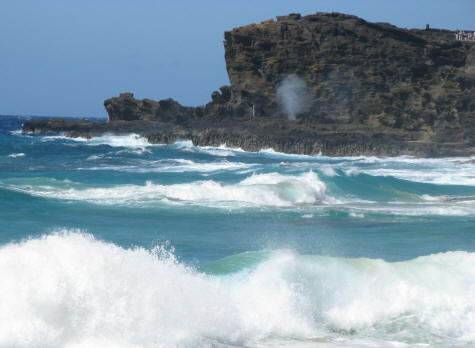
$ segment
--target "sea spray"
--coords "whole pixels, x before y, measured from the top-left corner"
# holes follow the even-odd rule
[[[106,134],[88,139],[80,137],[75,137],[73,138],[62,135],[45,136],[41,137],[41,140],[46,142],[51,141],[66,140],[76,142],[80,142],[92,146],[106,145],[112,147],[122,147],[134,149],[144,149],[151,146],[159,146],[162,144],[152,144],[144,137],[134,133],[130,133],[132,134],[122,135]]]
[[[46,140],[40,135],[15,135],[0,131],[0,142],[4,145],[0,157],[0,312],[0,347],[214,347],[289,347],[474,348],[473,269],[475,211],[474,158],[338,157],[289,155],[266,149],[254,154],[237,149],[192,146],[191,141],[168,146],[148,146],[122,138],[96,139],[78,140],[61,137]],[[56,226],[82,227],[97,237],[69,232],[39,237]],[[325,186],[325,196],[312,194],[320,184],[312,179],[312,171]],[[176,247],[176,255],[156,246],[167,240]],[[262,205],[276,197],[287,205]],[[315,199],[318,203],[300,203],[298,197]],[[234,200],[241,197],[256,199],[256,203]],[[13,159],[7,155],[20,153],[27,155]],[[229,196],[247,190],[254,194]],[[338,199],[341,203],[329,203],[330,196]]]
[[[295,120],[298,115],[308,110],[311,100],[309,91],[304,80],[295,75],[291,75],[284,78],[280,83],[277,89],[276,96],[277,100],[283,108],[289,120]]]
[[[259,276],[250,279],[244,274],[234,279],[210,277],[180,263],[172,254],[161,248],[150,251],[141,248],[123,249],[112,244],[97,241],[89,234],[65,232],[0,247],[0,270],[3,279],[0,288],[0,346],[97,347],[105,346],[128,347],[224,347],[271,335],[304,336],[309,333],[306,320],[293,310],[295,295],[292,287],[283,280],[276,279],[271,283]]]
[[[326,341],[328,347],[363,346],[361,339],[368,341],[370,347],[383,340],[411,344],[424,343],[428,346],[446,346],[469,347],[475,338],[475,253],[451,252],[419,257],[410,261],[392,263],[371,259],[347,259],[297,254],[287,251],[263,252],[256,265],[257,256],[247,267],[245,263],[232,273],[216,275],[202,273],[181,263],[167,248],[159,247],[150,251],[142,248],[125,249],[77,231],[64,231],[58,233],[0,247],[0,271],[2,278],[0,289],[0,346],[97,347],[101,346],[128,347],[193,347],[266,346],[267,340],[274,340],[275,345],[293,347],[299,342]],[[235,264],[241,256],[244,261],[250,257],[244,254],[233,256]],[[390,346],[390,342],[376,346]]]

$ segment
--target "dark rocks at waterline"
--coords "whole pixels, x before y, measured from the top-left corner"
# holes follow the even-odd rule
[[[110,121],[104,124],[58,120],[37,121],[25,124],[24,130],[38,133],[63,132],[73,136],[93,136],[106,133],[123,134],[132,132],[146,136],[151,142],[168,142],[190,138],[196,145],[219,145],[223,143],[252,151],[270,147],[282,152],[295,153],[337,155],[394,155],[439,156],[471,155],[475,151],[475,43],[455,41],[453,32],[442,30],[410,30],[398,28],[386,23],[369,23],[357,17],[334,13],[321,13],[304,17],[295,14],[234,29],[225,33],[225,59],[231,86],[224,86],[212,93],[210,102],[204,106],[186,107],[171,99],[156,101],[148,99],[138,100],[129,92],[104,102]]]
[[[223,122],[218,125],[212,126],[200,123],[191,124],[187,127],[153,121],[138,120],[133,122],[123,121],[114,121],[106,123],[94,123],[78,121],[37,120],[24,124],[23,132],[43,133],[64,133],[71,137],[80,137],[89,138],[109,133],[119,135],[123,135],[133,133],[142,135],[151,143],[170,144],[182,140],[191,140],[196,146],[218,146],[225,144],[229,147],[252,151],[271,148],[278,152],[298,154],[321,154],[331,156],[355,156],[362,155],[389,156],[408,155],[424,157],[467,156],[475,152],[475,143],[470,145],[458,143],[430,142],[407,139],[396,133],[374,133],[364,129],[331,127],[317,130],[307,123],[268,119],[259,121],[253,120],[241,122]]]

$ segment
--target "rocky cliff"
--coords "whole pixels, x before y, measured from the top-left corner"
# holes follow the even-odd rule
[[[104,101],[110,122],[100,126],[69,125],[65,127],[38,123],[25,125],[25,131],[65,131],[75,135],[92,135],[107,131],[122,133],[133,129],[146,136],[152,141],[170,142],[180,138],[189,138],[199,145],[218,145],[224,143],[250,150],[271,146],[281,151],[300,153],[322,153],[332,155],[351,155],[366,154],[389,155],[409,154],[423,156],[473,154],[475,142],[475,43],[456,41],[453,32],[442,30],[413,30],[401,29],[385,23],[369,23],[357,17],[335,13],[319,13],[303,17],[295,14],[234,29],[224,34],[224,42],[226,65],[231,85],[222,87],[211,95],[211,100],[206,106],[186,107],[171,99],[157,101],[136,99],[129,93]]]

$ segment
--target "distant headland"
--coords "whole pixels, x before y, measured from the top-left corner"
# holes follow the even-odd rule
[[[133,132],[145,136],[152,143],[172,143],[177,140],[190,139],[197,146],[215,146],[224,144],[250,151],[271,147],[280,152],[304,154],[321,154],[333,156],[371,155],[392,156],[398,155],[431,156],[465,156],[475,154],[475,42],[461,39],[459,32],[437,29],[401,29],[386,23],[371,23],[354,16],[337,13],[319,13],[306,16],[294,14],[234,29],[224,33],[224,44],[226,65],[231,85],[222,87],[211,95],[211,101],[204,106],[186,107],[171,99],[156,101],[148,99],[138,100],[129,92],[103,102],[110,118],[104,123],[58,119],[34,120],[24,124],[23,131],[38,133],[61,132],[73,137],[91,137],[107,133],[124,134]]]

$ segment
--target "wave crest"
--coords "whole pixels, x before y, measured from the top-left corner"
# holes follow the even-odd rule
[[[346,259],[315,256],[303,256],[283,251],[261,253],[259,261],[232,273],[217,276],[201,273],[179,262],[173,254],[162,247],[149,251],[141,248],[127,249],[96,240],[91,235],[68,231],[0,247],[0,271],[2,275],[0,290],[0,346],[96,347],[103,346],[128,347],[132,346],[189,347],[265,346],[271,340],[280,339],[280,346],[323,340],[330,346],[363,346],[361,340],[380,340],[414,343],[427,343],[437,346],[468,346],[475,338],[475,253],[451,252],[421,257],[409,261],[392,263],[369,259]]]
[[[149,141],[144,137],[134,133],[132,133],[125,135],[120,135],[106,134],[88,139],[82,137],[78,137],[72,138],[64,135],[46,136],[41,137],[42,141],[66,140],[84,143],[84,144],[94,146],[103,145],[107,145],[111,147],[122,147],[136,149],[144,149],[150,146],[154,146],[154,144],[149,143]]]
[[[168,200],[196,204],[221,205],[228,203],[242,205],[274,206],[285,207],[316,203],[334,200],[325,194],[326,188],[324,183],[320,181],[317,174],[313,172],[308,172],[298,176],[282,175],[277,173],[255,174],[236,184],[222,184],[213,180],[199,181],[188,183],[165,185],[155,184],[149,181],[144,185],[120,185],[107,188],[91,188],[87,189],[65,188],[49,186],[17,186],[13,189],[37,196],[59,199],[88,201],[103,204],[121,204]]]

